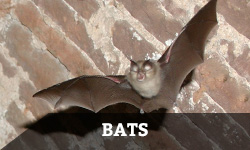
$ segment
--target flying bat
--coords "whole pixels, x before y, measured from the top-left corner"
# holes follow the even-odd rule
[[[55,85],[46,89],[44,89],[34,94],[33,97],[38,97],[46,100],[52,104],[56,108],[62,105],[68,106],[78,106],[92,111],[97,112],[108,106],[119,103],[128,103],[144,111],[149,112],[162,108],[170,109],[173,105],[176,99],[185,78],[195,67],[204,61],[204,50],[207,37],[213,27],[217,24],[216,9],[216,4],[217,0],[211,0],[208,4],[203,7],[187,24],[181,31],[179,35],[160,58],[158,61],[149,60],[136,62],[132,60],[129,72],[125,75],[89,76],[84,75]]]

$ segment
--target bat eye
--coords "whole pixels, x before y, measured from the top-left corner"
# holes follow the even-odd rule
[[[152,66],[151,68],[151,65],[145,65],[144,67],[145,71],[151,70]]]
[[[143,69],[144,71],[148,71],[152,69],[153,65],[153,64],[150,60],[146,60],[143,64]]]
[[[138,67],[136,66],[132,66],[130,70],[130,71],[135,72],[139,71],[138,70]]]

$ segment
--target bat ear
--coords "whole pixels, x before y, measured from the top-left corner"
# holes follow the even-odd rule
[[[150,59],[148,59],[143,62],[145,63],[143,64],[150,63]]]
[[[170,46],[161,57],[158,61],[160,64],[168,63],[170,59],[171,54],[171,50],[172,46]]]
[[[130,60],[131,64],[130,67],[130,71],[137,72],[138,71],[138,67],[136,62],[132,60]]]
[[[130,63],[131,68],[133,66],[137,66],[137,63],[134,61],[130,59],[131,65]]]
[[[168,63],[170,58],[171,52],[171,47],[167,52],[167,54],[165,58],[165,62]]]
[[[149,65],[150,67],[152,64],[153,63],[149,60],[145,60],[143,64],[143,66]]]

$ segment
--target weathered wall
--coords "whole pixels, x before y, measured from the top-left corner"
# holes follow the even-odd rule
[[[123,74],[129,63],[126,56],[133,56],[133,59],[156,58],[161,54],[176,36],[181,29],[200,8],[206,4],[207,0],[135,0],[84,0],[0,0],[0,7],[0,124],[0,147],[2,147],[25,130],[19,127],[24,123],[42,116],[52,110],[47,103],[33,99],[32,95],[39,90],[70,78],[85,74],[91,75],[96,74]],[[206,47],[205,62],[196,69],[192,83],[182,89],[177,101],[177,105],[174,110],[180,112],[250,112],[250,52],[250,32],[249,28],[250,20],[250,1],[218,0],[217,13],[219,23],[210,34]]]

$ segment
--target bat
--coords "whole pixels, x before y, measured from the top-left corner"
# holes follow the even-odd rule
[[[157,109],[162,108],[168,109],[172,108],[179,92],[182,84],[187,75],[198,65],[204,61],[204,57],[203,59],[206,40],[208,35],[212,29],[217,24],[216,9],[216,4],[217,0],[211,0],[184,26],[179,35],[163,54],[158,61],[147,60],[145,61],[139,61],[135,62],[131,59],[131,64],[129,72],[125,75],[89,76],[84,75],[61,83],[55,85],[46,89],[44,89],[34,94],[33,97],[38,97],[46,100],[52,104],[56,108],[62,105],[69,106],[79,106],[94,112],[98,112],[108,106],[120,103],[128,103],[146,112],[150,112]]]

